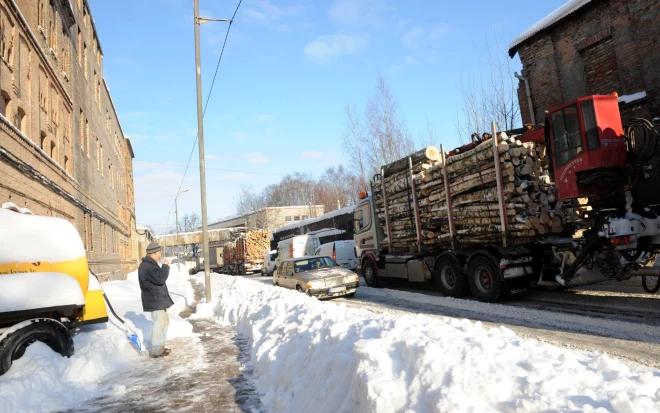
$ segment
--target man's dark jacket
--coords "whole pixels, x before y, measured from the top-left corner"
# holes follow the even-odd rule
[[[169,275],[169,267],[166,263],[161,267],[151,257],[147,256],[142,261],[138,270],[138,276],[141,292],[143,311],[148,312],[160,310],[165,310],[174,304],[170,296],[166,285],[166,281]]]

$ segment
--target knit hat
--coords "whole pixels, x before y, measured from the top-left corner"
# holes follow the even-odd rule
[[[147,254],[155,253],[161,251],[162,249],[162,247],[158,244],[154,242],[151,242],[146,249]]]

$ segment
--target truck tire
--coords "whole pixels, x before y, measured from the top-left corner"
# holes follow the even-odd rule
[[[74,349],[73,341],[67,329],[57,321],[49,319],[36,319],[31,323],[11,333],[0,342],[0,375],[6,373],[10,368],[13,362],[23,356],[28,346],[37,341],[41,341],[50,347],[54,351],[65,357],[69,357],[73,355]]]
[[[380,282],[378,278],[377,271],[373,262],[371,259],[366,259],[363,264],[362,269],[363,278],[365,279],[367,286],[374,288],[380,288]]]
[[[468,280],[470,288],[474,297],[483,302],[496,302],[501,298],[503,290],[502,282],[500,277],[499,270],[491,260],[484,256],[480,256],[471,260],[468,267]]]
[[[468,291],[468,283],[464,273],[462,271],[456,260],[448,256],[446,256],[441,258],[436,262],[435,267],[436,272],[435,279],[438,289],[446,296],[456,298],[464,297]]]

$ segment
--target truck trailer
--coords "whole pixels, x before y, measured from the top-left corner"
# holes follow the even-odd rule
[[[526,292],[537,286],[552,288],[570,288],[610,280],[625,280],[633,276],[659,277],[660,271],[651,267],[660,248],[660,192],[657,187],[660,144],[654,125],[644,120],[634,120],[624,131],[616,97],[595,95],[577,99],[548,112],[544,126],[505,132],[499,131],[493,122],[491,134],[473,135],[473,142],[449,152],[427,148],[384,166],[371,180],[371,194],[363,193],[354,213],[353,227],[358,268],[369,286],[380,287],[392,278],[416,282],[434,281],[446,296],[461,297],[470,293],[480,301],[495,302],[505,296]]]

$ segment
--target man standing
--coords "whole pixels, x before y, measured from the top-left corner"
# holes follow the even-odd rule
[[[150,356],[154,358],[170,355],[170,349],[164,348],[165,344],[169,322],[169,318],[166,310],[174,304],[170,296],[166,285],[166,281],[169,275],[169,260],[164,260],[164,264],[160,267],[157,262],[161,258],[162,250],[161,246],[154,242],[151,242],[146,249],[147,256],[143,258],[138,270],[138,277],[141,290],[141,295],[143,311],[151,313],[153,323],[151,341]]]

